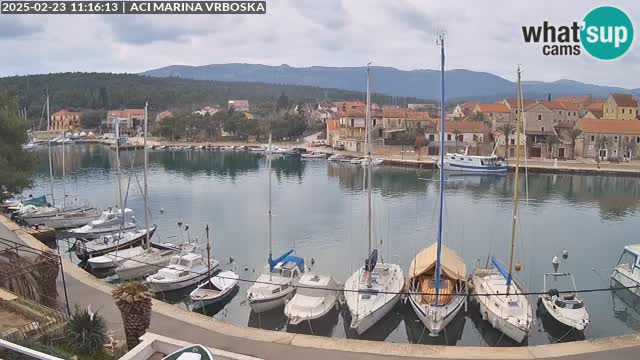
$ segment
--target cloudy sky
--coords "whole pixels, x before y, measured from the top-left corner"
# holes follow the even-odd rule
[[[137,72],[174,64],[199,65],[236,62],[299,66],[361,66],[372,60],[378,66],[389,66],[407,70],[437,68],[439,59],[435,39],[438,31],[445,30],[447,34],[448,69],[462,68],[493,73],[513,81],[515,64],[523,64],[525,79],[548,81],[568,79],[604,85],[640,88],[640,2],[633,0],[617,1],[615,5],[625,11],[633,20],[636,32],[633,47],[622,59],[608,62],[596,60],[587,55],[575,56],[543,56],[540,44],[524,44],[521,29],[522,25],[541,25],[545,19],[558,26],[581,20],[589,10],[607,2],[586,0],[561,1],[553,0],[524,1],[330,0],[267,0],[267,15],[112,15],[108,16],[88,15],[76,16],[54,15],[0,15],[0,76],[70,71]]]

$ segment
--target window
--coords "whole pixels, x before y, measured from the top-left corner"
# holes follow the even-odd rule
[[[541,121],[542,119],[542,115],[540,114],[538,115],[537,116],[537,120]]]
[[[435,141],[435,136],[434,134],[430,134],[429,136],[429,140],[431,141]],[[640,140],[640,137],[639,138]]]
[[[447,140],[450,141],[451,139],[451,134],[447,134]]]
[[[374,117],[373,122],[373,126],[376,126],[376,120]]]
[[[636,138],[636,143],[640,143],[640,136],[639,136],[637,137]]]
[[[618,136],[614,136],[614,142],[617,142],[618,140]]]
[[[625,112],[624,107],[621,111],[623,115]]]
[[[562,111],[559,111],[559,115],[562,115]]]
[[[542,128],[541,126],[541,131],[544,132],[545,130],[544,125]]]
[[[514,139],[510,139],[510,141],[511,145],[515,145],[515,140]]]
[[[593,135],[590,136],[590,141],[595,141],[595,136]],[[638,140],[639,143],[640,141],[640,137],[638,137],[639,142]]]

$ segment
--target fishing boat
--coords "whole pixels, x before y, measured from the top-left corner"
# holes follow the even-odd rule
[[[624,247],[620,258],[611,275],[611,287],[626,287],[633,294],[640,297],[640,244],[632,244]]]
[[[77,242],[75,253],[79,259],[85,261],[92,257],[101,256],[115,251],[121,249],[131,248],[142,244],[148,234],[150,238],[155,232],[156,228],[155,227],[150,230],[142,229],[134,231],[129,231],[122,233],[107,235],[101,236],[103,237],[83,242]]]
[[[214,357],[210,351],[205,347],[201,345],[192,345],[187,347],[180,349],[162,358],[162,360],[214,360]]]
[[[301,158],[306,159],[322,159],[326,158],[326,154],[324,153],[316,152],[313,152],[309,153],[305,153],[301,154]]]
[[[354,330],[360,335],[381,319],[396,305],[400,298],[404,283],[403,271],[399,265],[387,263],[378,263],[378,249],[372,249],[372,185],[371,156],[369,146],[369,127],[371,120],[370,82],[370,64],[367,64],[367,94],[365,128],[365,144],[368,163],[365,179],[367,184],[368,212],[368,248],[367,258],[362,266],[351,275],[345,283],[345,300],[351,316],[350,328]]]
[[[292,296],[295,291],[295,284],[305,270],[304,263],[304,259],[293,255],[293,249],[286,252],[274,260],[272,256],[272,230],[271,177],[272,139],[270,134],[267,156],[268,176],[268,231],[269,253],[268,262],[262,273],[247,291],[247,299],[251,308],[254,313],[258,313],[278,308],[285,305],[285,300]]]
[[[582,299],[577,296],[577,289],[573,275],[569,273],[544,273],[543,290],[545,294],[539,295],[539,304],[545,307],[547,313],[560,323],[574,329],[580,331],[584,331],[590,322],[589,315]],[[561,278],[566,278],[570,279],[573,286],[573,291],[560,293],[557,289],[548,287],[547,279],[552,279],[556,281]]]
[[[93,239],[103,235],[125,230],[130,230],[135,228],[136,224],[130,221],[126,221],[132,219],[133,210],[126,208],[124,212],[124,220],[122,212],[118,207],[103,211],[99,218],[81,227],[67,230],[62,234],[65,236],[84,239]]]
[[[471,278],[473,292],[478,303],[483,319],[488,321],[492,326],[520,344],[531,332],[533,320],[533,310],[526,295],[522,293],[526,291],[525,286],[512,277],[514,266],[516,232],[518,209],[518,199],[520,156],[520,147],[517,146],[515,152],[516,161],[514,179],[514,204],[511,231],[511,245],[509,265],[507,269],[494,257],[490,258],[494,267],[474,269]],[[518,118],[516,128],[516,143],[520,144],[521,125],[523,105],[520,68],[518,66]],[[522,267],[518,264],[516,270]]]
[[[340,285],[332,276],[311,272],[306,272],[300,279],[298,283],[298,287],[295,294],[290,300],[286,301],[284,312],[288,318],[290,324],[295,325],[305,321],[310,321],[321,318],[327,314],[333,309],[337,309],[341,292]]]
[[[440,179],[439,196],[439,218],[437,238],[436,242],[418,253],[412,261],[407,279],[408,299],[415,313],[429,331],[431,336],[437,336],[456,316],[466,303],[467,285],[466,281],[467,277],[466,266],[463,259],[453,250],[446,247],[442,243],[444,233],[443,218],[445,184],[444,179],[444,173],[442,169],[439,175]],[[441,51],[441,104],[445,104],[445,92],[444,65],[445,61],[444,36],[440,35],[439,40]],[[441,114],[440,161],[444,161],[444,145],[446,122],[444,110]]]
[[[151,292],[165,292],[177,290],[197,284],[208,276],[208,268],[204,261],[202,255],[190,252],[185,254],[175,255],[171,258],[169,265],[160,269],[154,274],[146,277],[146,282]],[[219,265],[218,260],[211,260],[211,269],[216,269]]]
[[[505,161],[501,158],[494,154],[486,156],[476,155],[468,155],[468,146],[463,153],[459,154],[451,153],[447,153],[444,159],[437,159],[437,166],[442,169],[449,171],[458,171],[476,173],[506,173],[508,167]]]

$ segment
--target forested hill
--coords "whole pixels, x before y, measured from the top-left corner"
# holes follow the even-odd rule
[[[363,92],[294,85],[284,85],[244,82],[230,82],[173,78],[161,78],[130,74],[92,73],[59,73],[54,74],[19,76],[0,78],[0,89],[9,89],[17,92],[20,107],[26,107],[30,117],[40,117],[45,99],[44,95],[47,87],[50,95],[50,104],[52,112],[62,108],[80,110],[104,110],[124,108],[142,108],[147,100],[154,111],[173,110],[187,110],[198,109],[202,106],[216,104],[225,104],[230,99],[248,99],[252,105],[272,106],[283,91],[289,98],[291,103],[341,100],[364,100]],[[383,103],[391,103],[391,97],[376,95],[373,100]],[[421,100],[406,98],[407,103]]]

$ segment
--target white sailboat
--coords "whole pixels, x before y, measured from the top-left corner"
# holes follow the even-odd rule
[[[279,308],[285,305],[285,301],[291,297],[296,290],[294,286],[305,269],[304,264],[304,259],[293,255],[293,250],[289,250],[276,259],[272,258],[272,231],[271,186],[271,161],[272,153],[271,136],[270,134],[267,158],[268,169],[269,199],[268,221],[269,251],[268,263],[265,267],[262,273],[247,291],[247,299],[252,311],[258,313]]]
[[[290,324],[295,325],[305,321],[310,321],[321,318],[327,314],[333,309],[337,309],[341,292],[339,283],[331,276],[312,272],[306,272],[300,279],[298,283],[299,286],[294,296],[286,302],[284,313],[288,318]]]
[[[467,286],[466,281],[467,276],[466,267],[462,258],[453,250],[442,245],[443,232],[444,184],[444,170],[440,170],[439,207],[439,223],[436,243],[424,249],[416,255],[411,264],[407,280],[407,287],[409,291],[408,299],[415,313],[429,331],[431,336],[437,336],[459,312],[466,303]],[[444,41],[444,36],[440,34],[439,41],[441,52],[441,121],[440,160],[443,162],[445,149],[444,144],[446,123],[444,109],[445,99],[444,64],[445,60]]]
[[[518,207],[518,186],[520,159],[520,146],[516,146],[515,155],[516,161],[514,183],[514,203],[511,234],[511,247],[509,265],[508,270],[494,257],[492,257],[493,268],[479,268],[474,270],[471,278],[474,293],[478,302],[483,319],[487,320],[492,326],[514,340],[519,343],[529,336],[533,321],[533,310],[526,295],[521,294],[525,291],[525,287],[512,279],[512,272],[514,265],[516,230]],[[518,68],[518,105],[519,109],[516,130],[516,144],[520,144],[521,124],[523,109],[522,99],[521,76],[520,68]]]
[[[93,239],[101,236],[102,235],[114,233],[123,230],[130,230],[135,228],[136,224],[132,222],[133,218],[133,210],[126,207],[124,213],[117,207],[116,207],[103,211],[99,218],[90,222],[90,223],[80,227],[67,230],[64,234],[66,236],[83,239]]]
[[[396,305],[400,298],[404,281],[404,277],[401,267],[395,264],[383,263],[377,263],[377,249],[371,249],[372,243],[372,224],[371,213],[372,189],[371,152],[367,151],[367,159],[368,163],[366,176],[368,197],[368,237],[369,251],[364,265],[351,275],[345,283],[345,299],[352,318],[350,328],[355,330],[358,334],[362,334],[383,317]],[[367,99],[365,133],[365,146],[368,150],[369,140],[369,125],[371,121],[370,84],[370,64],[367,64]]]

